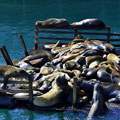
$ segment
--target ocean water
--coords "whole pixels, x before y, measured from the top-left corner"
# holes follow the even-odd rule
[[[21,34],[23,35],[28,51],[34,44],[34,26],[36,21],[39,20],[44,20],[50,18],[64,18],[68,19],[70,23],[88,18],[97,18],[103,20],[106,25],[107,26],[111,26],[113,32],[117,32],[120,33],[120,12],[119,14],[120,8],[120,1],[118,0],[0,0],[0,46],[5,45],[9,53],[12,60],[15,59],[19,59],[24,55],[22,45],[21,47],[20,41],[18,35]],[[69,111],[61,112],[37,112],[31,111],[24,109],[0,109],[0,120],[79,120],[86,119],[87,114],[82,112],[78,113],[74,113]],[[99,119],[103,119],[107,120],[112,119],[118,120],[120,111],[117,107],[113,110],[109,110],[104,116],[100,117],[97,118]],[[5,64],[5,62],[0,53],[0,64]]]

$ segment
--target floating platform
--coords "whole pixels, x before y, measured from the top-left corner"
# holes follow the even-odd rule
[[[117,38],[113,39],[113,35],[114,36],[120,37],[120,33],[111,33],[111,29],[110,27],[106,27],[101,29],[89,28],[81,28],[83,27],[78,28],[74,28],[70,26],[62,28],[44,27],[38,26],[40,25],[35,25],[35,44],[32,49],[29,50],[29,53],[27,50],[22,36],[20,34],[20,38],[24,49],[25,55],[26,56],[30,55],[34,55],[38,53],[42,53],[43,48],[44,44],[53,44],[57,42],[55,41],[61,40],[63,44],[67,43],[75,38],[75,36],[79,34],[82,36],[86,35],[91,36],[93,36],[89,38],[93,39],[96,39],[107,42],[113,44],[116,48],[117,46],[119,51],[120,43],[120,39]],[[69,105],[61,104],[51,107],[43,108],[45,107],[37,107],[32,104],[29,105],[29,101],[31,104],[33,97],[33,88],[31,87],[32,85],[32,80],[30,83],[25,81],[19,82],[21,81],[14,81],[10,80],[9,83],[10,84],[14,83],[19,84],[29,84],[29,89],[24,90],[22,89],[4,89],[0,88],[0,92],[3,93],[7,93],[8,91],[10,95],[13,95],[15,91],[16,92],[23,92],[30,93],[28,94],[30,95],[25,98],[17,98],[15,99],[16,105],[16,107],[20,107],[34,110],[55,111],[64,111],[69,110],[85,112],[90,108],[88,104],[82,108],[72,107],[72,105]],[[4,52],[5,47],[4,47],[0,49],[2,52],[7,64],[9,65],[13,65],[7,52]],[[107,103],[108,108],[120,107],[120,105],[119,104]],[[52,37],[38,36],[40,35],[44,35],[41,33],[51,34],[48,36],[54,36],[56,37]],[[60,34],[62,34],[63,37],[58,37],[56,36]],[[98,38],[102,36],[107,38]],[[2,79],[1,81],[0,79],[0,83],[3,83]],[[68,36],[72,36],[71,38]],[[46,52],[48,52],[47,49]],[[56,35],[54,34],[58,34]],[[95,38],[92,38],[93,37]]]

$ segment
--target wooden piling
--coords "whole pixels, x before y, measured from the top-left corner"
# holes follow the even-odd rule
[[[78,34],[78,30],[77,29],[73,30],[75,31],[74,34],[74,39]]]
[[[75,107],[77,98],[77,78],[75,76],[73,79],[73,109]]]
[[[33,103],[33,92],[32,83],[33,81],[31,76],[30,75],[29,84],[29,104],[32,105]]]
[[[22,34],[19,34],[19,37],[24,50],[25,56],[28,56],[28,52],[23,38]]]
[[[2,48],[0,48],[0,50],[5,61],[7,65],[13,65],[12,61],[9,55],[5,46],[2,46]]]
[[[37,39],[36,37],[38,37],[38,28],[39,27],[35,26],[35,49],[37,50],[38,48],[38,38]]]

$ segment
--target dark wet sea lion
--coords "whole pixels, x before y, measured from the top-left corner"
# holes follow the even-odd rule
[[[99,44],[95,44],[92,40],[88,39],[87,38],[84,42],[84,44],[87,49],[100,50],[104,50],[103,47],[102,48]]]
[[[99,67],[88,69],[87,69],[86,73],[86,77],[89,79],[97,78],[97,71],[105,66],[99,66]]]
[[[90,94],[94,93],[93,92],[93,88],[96,83],[100,83],[99,84],[101,88],[101,92],[105,99],[106,100],[108,100],[110,102],[120,103],[120,86],[117,85],[113,83],[104,82],[100,82],[93,79],[89,80],[90,81],[86,80],[83,80],[81,84],[80,85],[81,88]]]
[[[82,54],[80,55],[83,56],[87,56],[85,57],[89,56],[93,56],[100,55],[101,56],[105,54],[108,54],[108,52],[101,50],[93,50],[95,49],[91,50],[93,49],[87,49],[89,50],[85,49],[87,50]]]
[[[99,84],[100,83],[96,83],[94,86],[93,94],[92,103],[93,101],[92,107],[91,107],[88,115],[87,120],[90,120],[97,116],[101,115],[106,109],[108,107],[106,107],[103,95],[101,94],[101,90]]]
[[[111,74],[112,72],[109,67],[104,68],[106,67],[104,67],[102,68],[97,71],[97,75],[98,79],[102,82],[113,82]]]
[[[92,18],[90,19],[85,19],[79,22],[75,22],[71,24],[73,27],[78,27],[81,26],[79,27],[92,28],[99,28],[97,29],[102,28],[106,27],[105,26],[105,25],[101,20]]]
[[[45,64],[46,61],[47,63],[47,59],[43,58],[38,58],[40,59],[37,59],[29,61],[30,64],[34,67],[38,67],[39,68],[44,64]]]

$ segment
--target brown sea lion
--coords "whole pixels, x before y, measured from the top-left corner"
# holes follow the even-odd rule
[[[7,87],[8,79],[11,77],[20,78],[24,78],[28,80],[29,81],[30,80],[30,76],[24,69],[15,67],[14,66],[6,65],[0,65],[0,76],[3,77],[4,77],[4,84],[3,88],[6,88]]]
[[[55,105],[61,102],[62,97],[67,95],[69,90],[67,80],[66,81],[65,76],[58,76],[55,80],[52,86],[52,89],[48,92],[40,96],[36,96],[33,101],[33,104],[40,107],[46,107]],[[64,92],[65,91],[67,92]]]
[[[46,27],[64,27],[69,26],[69,22],[65,19],[49,18],[51,19],[48,19],[44,21],[38,21],[34,24],[41,26]]]
[[[102,61],[102,57],[98,55],[94,56],[89,56],[85,58],[86,64],[88,67],[90,63],[96,60],[98,60]]]
[[[112,53],[110,53],[109,55],[108,53],[107,60],[109,63],[115,63],[120,65],[120,58],[118,57],[116,57],[118,56]]]

